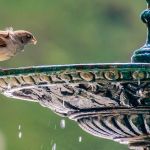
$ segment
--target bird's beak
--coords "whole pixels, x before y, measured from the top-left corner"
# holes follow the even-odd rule
[[[31,43],[34,43],[32,44],[36,45],[37,41],[33,36],[33,40],[32,38]]]

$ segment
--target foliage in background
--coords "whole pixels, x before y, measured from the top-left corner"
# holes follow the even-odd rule
[[[15,29],[24,29],[34,32],[39,44],[35,46],[26,47],[25,51],[9,61],[4,62],[0,62],[2,67],[13,67],[39,65],[44,65],[74,63],[87,63],[110,62],[130,62],[130,57],[132,54],[133,50],[138,48],[144,44],[146,33],[146,29],[139,19],[138,15],[145,7],[145,1],[129,0],[113,0],[109,1],[103,0],[41,0],[0,0],[0,29],[11,26]],[[66,129],[60,129],[60,122],[61,118],[54,114],[49,110],[40,106],[39,104],[17,100],[13,100],[0,96],[0,150],[51,150],[54,143],[56,142],[57,150],[108,150],[127,149],[127,147],[111,141],[107,141],[90,135],[81,130],[73,121],[66,119]],[[22,137],[20,140],[18,136],[18,128],[21,124]],[[81,135],[83,139],[81,143],[77,140]]]

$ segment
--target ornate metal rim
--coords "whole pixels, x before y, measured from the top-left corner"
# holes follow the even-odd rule
[[[110,70],[112,69],[117,70],[128,69],[126,70],[135,69],[135,70],[139,69],[141,70],[150,69],[150,63],[95,63],[93,64],[80,64],[62,65],[56,65],[38,66],[25,67],[15,68],[0,68],[0,77],[6,76],[8,77],[20,75],[28,75],[42,73],[49,74],[58,72],[60,73],[66,71],[66,74],[68,69],[70,70],[68,71],[85,71],[90,69],[93,70]]]
[[[85,82],[97,82],[101,80],[103,81],[118,82],[127,82],[131,81],[132,82],[149,81],[150,79],[150,64],[148,63],[133,63],[131,64],[127,63],[101,64],[97,63],[99,64],[84,64],[62,65],[43,66],[25,67],[16,68],[4,69],[0,69],[0,83],[1,83],[0,87],[5,87],[5,91],[4,94],[11,96],[11,92],[27,88],[31,88],[35,86],[39,82],[40,86],[47,86],[47,82],[46,81],[50,82],[51,85],[66,83],[73,84]],[[17,79],[14,77],[19,77],[17,76],[25,78],[29,75],[32,79],[33,84],[26,84],[20,87],[16,86],[18,85],[13,85],[14,79],[13,81],[14,78],[17,83]],[[38,79],[42,75],[56,75],[58,79],[60,77],[61,81],[53,79],[54,78],[45,79],[45,82]],[[79,78],[76,80],[77,75]],[[5,79],[7,80],[2,80]]]
[[[147,93],[150,89],[145,89],[145,83],[150,83],[150,64],[142,63],[131,63],[133,64],[126,63],[122,63],[118,64],[114,63],[115,64],[81,64],[65,65],[43,66],[26,67],[7,69],[0,69],[0,89],[1,93],[8,97],[13,97],[13,98],[30,100],[41,103],[40,104],[49,108],[60,115],[67,116],[71,119],[77,121],[81,127],[86,131],[93,135],[110,139],[112,139],[121,143],[129,144],[131,148],[132,147],[150,147],[149,136],[150,131],[149,127],[150,109],[150,105],[145,103],[138,101],[138,97],[139,97],[145,100]],[[46,98],[40,98],[30,99],[30,97],[26,99],[26,95],[31,95],[27,89],[35,90],[36,95],[39,91],[37,90],[45,90],[46,87],[48,91],[45,95],[49,93],[49,89],[50,90],[57,86],[61,88],[62,85],[70,85],[74,90],[80,84],[87,85],[85,84],[92,85],[101,83],[106,83],[106,87],[101,87],[108,90],[113,91],[113,97],[102,95],[94,95],[103,98],[98,101],[97,100],[98,104],[92,104],[91,98],[89,98],[89,109],[77,109],[71,106],[64,106],[63,102],[59,102],[57,98],[52,101],[49,101],[50,97]],[[133,98],[127,95],[133,90],[141,90],[137,87],[139,87],[144,90],[138,95],[140,96],[134,97],[134,101],[138,103],[134,106],[133,102],[129,100]],[[125,87],[130,89],[128,89],[127,93],[121,93]],[[148,139],[145,143],[141,141],[144,139],[144,138]],[[138,126],[139,120],[143,120],[141,124]],[[83,88],[78,88],[77,91],[79,92]],[[84,97],[88,100],[88,94]],[[140,130],[143,126],[144,130]],[[91,88],[91,93],[94,92]],[[145,117],[147,120],[143,121]],[[58,91],[54,89],[55,92]],[[115,97],[119,95],[116,99]],[[147,133],[145,136],[145,131]],[[134,95],[134,91],[132,94]]]

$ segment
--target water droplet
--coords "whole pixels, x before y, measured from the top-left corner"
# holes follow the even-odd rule
[[[21,130],[21,125],[19,125],[18,128],[18,130]]]
[[[138,79],[138,85],[140,85],[140,79]]]
[[[8,89],[11,89],[11,85],[9,83],[7,86]]]
[[[60,126],[63,130],[65,127],[65,120],[63,118],[60,122]]]
[[[20,140],[22,137],[21,126],[19,123],[18,128],[19,131],[18,136]]]
[[[56,150],[56,143],[54,143],[52,147],[52,150]]]
[[[65,109],[65,103],[63,99],[63,106]]]
[[[54,141],[53,142],[53,138],[50,143],[52,145]]]
[[[80,135],[79,140],[79,142],[82,142],[82,137]]]
[[[50,127],[51,121],[48,122],[48,127]]]
[[[23,138],[22,137],[22,132],[20,131],[18,135],[19,139]]]

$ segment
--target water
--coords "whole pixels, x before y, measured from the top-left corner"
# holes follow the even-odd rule
[[[138,79],[138,85],[140,85],[140,79]]]
[[[52,139],[50,143],[52,146],[53,141]]]
[[[11,85],[9,83],[7,86],[8,90],[12,89],[11,88]]]
[[[56,124],[54,127],[55,131],[57,128]]]
[[[51,123],[51,121],[48,122],[48,127],[50,127]]]
[[[65,103],[63,99],[63,106],[65,109]]]
[[[21,125],[19,125],[18,128],[18,130],[21,130]]]
[[[78,140],[80,141],[78,142],[82,142],[82,137],[80,135]]]
[[[52,150],[56,150],[56,143],[54,143],[52,147]]]
[[[19,131],[18,134],[19,139],[23,138],[22,137],[21,125],[19,125],[18,128]]]
[[[18,134],[19,139],[23,138],[22,137],[22,134],[21,130]]]
[[[63,130],[65,128],[66,124],[64,119],[63,118],[60,122],[60,126]]]

